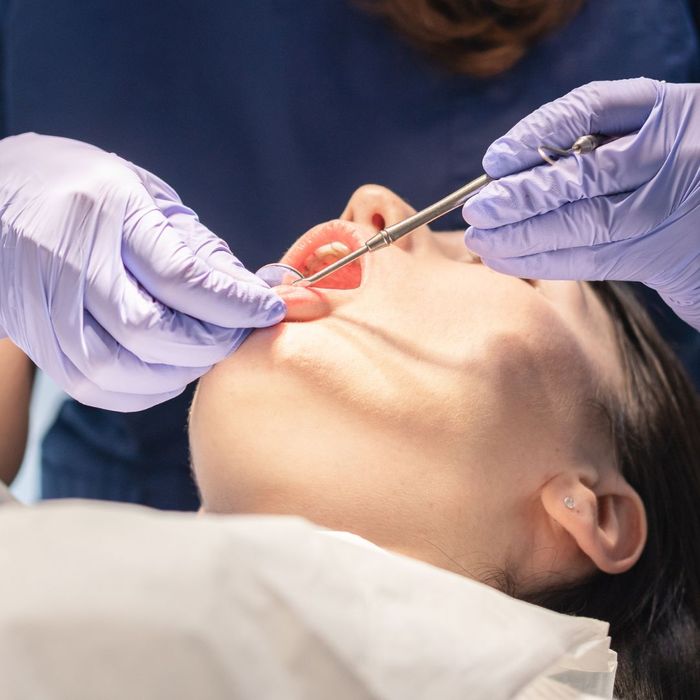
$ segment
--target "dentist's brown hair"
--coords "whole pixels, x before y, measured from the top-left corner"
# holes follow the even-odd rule
[[[414,46],[435,59],[452,72],[480,78],[489,78],[505,72],[519,61],[533,44],[566,24],[577,12],[585,0],[355,0],[359,5],[370,12],[383,17]]]

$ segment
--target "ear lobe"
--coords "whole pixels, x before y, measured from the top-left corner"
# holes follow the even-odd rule
[[[570,474],[556,476],[544,485],[541,492],[542,503],[549,516],[568,532],[582,550],[600,570],[612,574],[624,573],[638,561],[646,541],[647,529],[645,508],[638,494],[618,472],[609,477],[603,479],[593,487],[589,487],[579,478]]]

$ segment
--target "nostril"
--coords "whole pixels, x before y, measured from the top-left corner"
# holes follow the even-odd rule
[[[387,226],[384,217],[378,213],[374,213],[371,219],[372,226],[378,231],[383,229]]]

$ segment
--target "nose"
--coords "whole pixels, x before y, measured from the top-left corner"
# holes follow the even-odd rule
[[[382,186],[370,184],[362,186],[354,192],[340,218],[348,221],[372,227],[376,232],[406,218],[416,212],[413,208],[393,192]],[[397,245],[409,245],[408,239],[401,239]]]

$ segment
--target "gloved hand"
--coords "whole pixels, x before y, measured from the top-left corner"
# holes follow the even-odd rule
[[[27,134],[0,140],[0,337],[7,335],[68,393],[83,403],[119,411],[140,410],[171,398],[241,343],[250,328],[272,325],[284,316],[285,304],[259,279],[243,268],[224,242],[208,230],[165,182],[139,167],[92,146],[64,138]]]
[[[643,78],[629,80],[590,83],[535,111],[489,147],[482,162],[487,173],[499,181],[491,183],[464,205],[464,218],[473,225],[465,233],[465,244],[495,270],[526,278],[640,281],[655,289],[680,317],[700,330],[700,86],[663,83]],[[564,157],[553,166],[543,164],[536,148],[543,143],[568,148],[581,134],[626,135],[585,155]]]

